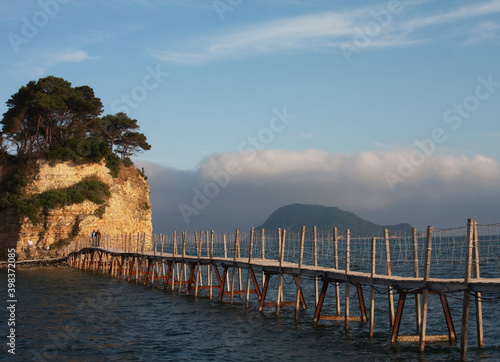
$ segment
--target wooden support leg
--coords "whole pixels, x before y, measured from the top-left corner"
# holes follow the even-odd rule
[[[399,293],[399,299],[396,313],[392,332],[391,342],[396,342],[398,337],[404,306],[405,301],[407,292],[401,291]]]
[[[151,259],[149,259],[148,262],[147,269],[146,267],[146,272],[144,278],[144,285],[147,285],[147,283],[149,279],[149,275],[151,272],[153,263]]]
[[[114,256],[113,258],[112,256],[111,259],[108,272],[107,274],[110,276],[114,276],[112,275],[113,271],[113,263],[115,260]]]
[[[360,308],[361,315],[362,319],[362,322],[366,322],[367,321],[367,317],[365,304],[363,294],[362,288],[360,284],[356,284],[357,291],[359,304]]]
[[[318,303],[317,303],[314,316],[313,321],[316,324],[320,318],[321,312],[321,311],[325,297],[328,286],[329,283],[325,280],[323,283],[321,291],[318,299]]]
[[[271,275],[272,274],[266,273],[265,274],[265,280],[262,291],[262,294],[259,307],[259,311],[262,311],[264,306],[265,301],[268,288],[269,282]]]
[[[196,265],[194,264],[189,264],[190,274],[189,279],[187,284],[187,288],[186,295],[189,295],[192,285],[192,284],[196,282]]]
[[[456,341],[456,336],[455,329],[453,323],[449,306],[447,300],[446,294],[444,293],[440,293],[440,297],[442,306],[446,321],[449,333],[449,337],[451,343]]]
[[[129,271],[128,280],[130,283],[132,276],[132,275],[135,263],[135,257],[133,257],[131,263],[130,261]]]
[[[253,282],[254,284],[255,290],[260,302],[261,296],[261,295],[258,283],[254,272],[252,268],[249,269],[249,271]]]
[[[213,269],[216,275],[218,283],[219,283],[219,289],[223,288],[222,284],[223,284],[222,280],[221,279],[219,271],[216,265],[213,265]]]
[[[172,261],[168,261],[167,273],[168,274],[164,275],[164,290],[166,290],[169,282],[169,279],[172,278],[172,284],[174,283],[173,276],[173,274]]]
[[[121,278],[124,262],[125,259],[122,255],[120,262],[118,266],[118,273],[117,277],[120,278]]]
[[[298,277],[296,276],[294,276],[295,283],[299,288],[299,295],[300,303],[302,307],[304,310],[307,309],[307,308],[303,294],[302,289],[299,284]]]
[[[222,301],[222,299],[226,285],[227,276],[228,272],[228,267],[226,266],[224,266],[223,276],[221,281],[220,283],[219,296],[218,300],[221,301]]]

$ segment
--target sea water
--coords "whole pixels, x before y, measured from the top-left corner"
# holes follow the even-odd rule
[[[383,288],[377,289],[375,309],[375,335],[373,341],[368,339],[368,323],[350,322],[349,333],[345,332],[343,322],[320,321],[317,326],[312,323],[314,311],[314,281],[309,279],[302,280],[308,309],[300,312],[299,320],[294,320],[294,307],[282,307],[278,317],[273,307],[258,313],[258,299],[251,294],[249,307],[245,308],[245,298],[235,297],[232,306],[226,296],[222,302],[210,300],[206,291],[200,292],[198,298],[173,291],[93,274],[65,267],[45,268],[16,269],[15,356],[8,352],[7,270],[0,270],[0,292],[6,305],[1,316],[3,343],[0,352],[0,360],[100,361],[115,360],[157,361],[226,360],[249,361],[321,361],[451,360],[459,358],[459,343],[451,346],[447,343],[426,343],[425,354],[419,354],[417,343],[391,344],[387,307],[387,293]],[[500,360],[500,324],[496,312],[500,304],[491,294],[488,302],[483,302],[485,349],[476,349],[474,311],[472,307],[471,313],[468,360]],[[430,295],[427,334],[446,334],[447,330],[438,296]],[[415,334],[414,298],[408,295],[400,334]],[[460,339],[462,293],[449,293],[449,299],[458,339]],[[323,309],[324,314],[334,314],[335,297],[333,284],[331,285]],[[284,299],[295,300],[295,285],[290,277],[284,277]],[[354,288],[351,287],[351,315],[360,315]],[[266,301],[275,301],[277,277],[273,277]],[[369,288],[364,287],[366,305],[369,309]]]

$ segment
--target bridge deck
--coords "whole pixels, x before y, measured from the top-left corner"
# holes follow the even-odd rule
[[[248,258],[237,258],[184,256],[170,253],[161,253],[150,251],[140,253],[130,252],[114,248],[92,248],[96,250],[101,250],[115,256],[128,256],[168,261],[189,263],[214,264],[222,266],[242,268],[251,268],[257,271],[263,271],[268,273],[294,275],[300,274],[305,276],[318,277],[324,280],[335,282],[348,282],[354,284],[390,286],[397,290],[429,289],[435,291],[449,291],[454,292],[467,290],[481,292],[500,292],[500,278],[471,278],[466,284],[463,278],[430,278],[427,282],[422,278],[376,274],[372,277],[370,273],[355,271],[346,272],[345,270],[318,266],[302,265],[299,272],[299,263],[285,262],[281,263],[277,260],[256,258],[252,258],[249,263]]]

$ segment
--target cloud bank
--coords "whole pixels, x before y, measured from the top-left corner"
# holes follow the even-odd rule
[[[479,155],[472,158],[460,155],[432,154],[419,164],[410,162],[412,150],[362,152],[354,154],[341,154],[312,150],[300,152],[266,150],[257,152],[216,154],[204,159],[196,170],[182,171],[152,163],[140,163],[145,169],[151,184],[151,199],[153,207],[153,224],[155,232],[206,230],[214,229],[219,232],[233,231],[238,228],[244,230],[260,225],[276,208],[293,203],[319,204],[326,206],[335,206],[347,211],[351,211],[368,220],[382,224],[392,224],[407,222],[421,229],[428,225],[439,227],[450,227],[463,226],[470,216],[482,224],[499,222],[500,180],[500,171],[496,160]],[[397,175],[397,181],[391,185],[392,179],[387,175]]]

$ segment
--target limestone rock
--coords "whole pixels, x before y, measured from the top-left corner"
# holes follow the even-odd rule
[[[111,195],[105,204],[105,212],[100,219],[96,210],[101,206],[89,201],[49,210],[44,216],[43,223],[35,225],[26,217],[17,215],[13,210],[0,210],[0,239],[1,253],[5,254],[8,248],[15,248],[19,258],[40,257],[50,253],[54,256],[62,253],[50,247],[61,240],[80,240],[84,238],[90,239],[91,231],[99,229],[103,240],[107,239],[109,244],[118,244],[122,234],[141,234],[145,243],[145,249],[151,249],[152,222],[149,196],[150,192],[150,185],[138,171],[132,166],[128,167],[122,166],[117,178],[113,178],[104,163],[76,165],[70,162],[52,164],[46,161],[38,161],[35,173],[25,189],[28,196],[54,189],[67,188],[89,177],[95,177],[110,186]],[[0,177],[5,177],[6,172],[0,167]],[[5,261],[5,255],[0,255],[0,259]]]

